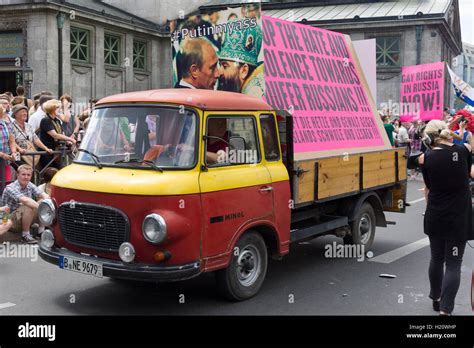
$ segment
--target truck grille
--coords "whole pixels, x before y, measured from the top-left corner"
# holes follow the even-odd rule
[[[74,245],[105,251],[118,251],[121,244],[129,239],[129,222],[127,216],[120,210],[110,207],[88,203],[83,203],[75,202],[72,204],[69,202],[62,204],[59,208],[59,220],[61,232],[67,242]]]

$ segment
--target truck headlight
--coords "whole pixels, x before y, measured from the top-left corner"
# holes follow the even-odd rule
[[[41,224],[46,226],[50,226],[51,225],[55,222],[56,214],[56,209],[55,205],[51,199],[45,199],[39,204],[38,211],[38,218]]]
[[[55,240],[52,231],[48,230],[45,230],[41,235],[41,245],[47,248],[52,248],[54,244]]]
[[[157,214],[153,213],[146,216],[143,222],[142,227],[144,238],[148,241],[153,244],[158,244],[162,242],[166,239],[167,235],[167,228],[166,223],[163,217]]]

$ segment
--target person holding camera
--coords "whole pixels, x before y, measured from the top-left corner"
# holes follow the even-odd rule
[[[466,143],[472,146],[472,134],[467,128],[469,122],[470,121],[462,116],[456,119],[457,123],[458,123],[459,127],[458,129],[454,131],[453,138],[453,143],[459,145]]]
[[[58,113],[58,118],[62,121],[63,134],[69,137],[74,137],[76,140],[78,135],[80,126],[80,121],[78,116],[73,113],[72,106],[72,99],[70,95],[65,94],[59,98],[61,105],[60,109]]]
[[[423,140],[427,147],[427,151],[418,157],[418,162],[421,167],[424,181],[427,200],[427,205],[424,220],[424,233],[429,236],[431,253],[431,258],[429,267],[430,297],[433,301],[433,309],[443,315],[450,315],[454,308],[455,300],[460,284],[461,268],[466,241],[474,239],[472,228],[472,204],[469,184],[470,180],[472,163],[470,146],[466,144],[462,145],[453,144],[453,133],[448,128],[445,122],[438,120],[432,120],[425,127]]]

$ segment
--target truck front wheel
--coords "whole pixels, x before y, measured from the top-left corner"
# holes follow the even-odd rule
[[[376,219],[374,210],[371,204],[365,201],[360,208],[354,220],[351,224],[351,229],[352,235],[345,236],[343,241],[347,244],[357,244],[364,245],[366,250],[369,250],[372,246],[375,237]]]
[[[232,253],[232,257],[229,266],[225,269],[216,272],[216,277],[218,288],[221,294],[227,298],[234,301],[241,301],[252,297],[258,293],[264,281],[266,274],[268,261],[266,245],[261,235],[252,231],[243,235],[238,241]]]

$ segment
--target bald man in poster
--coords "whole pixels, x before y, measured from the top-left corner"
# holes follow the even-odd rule
[[[204,89],[213,90],[219,76],[218,59],[216,52],[212,44],[207,39],[201,38],[189,38],[184,41],[182,48],[182,54],[180,58],[180,64],[182,79],[174,88]]]

